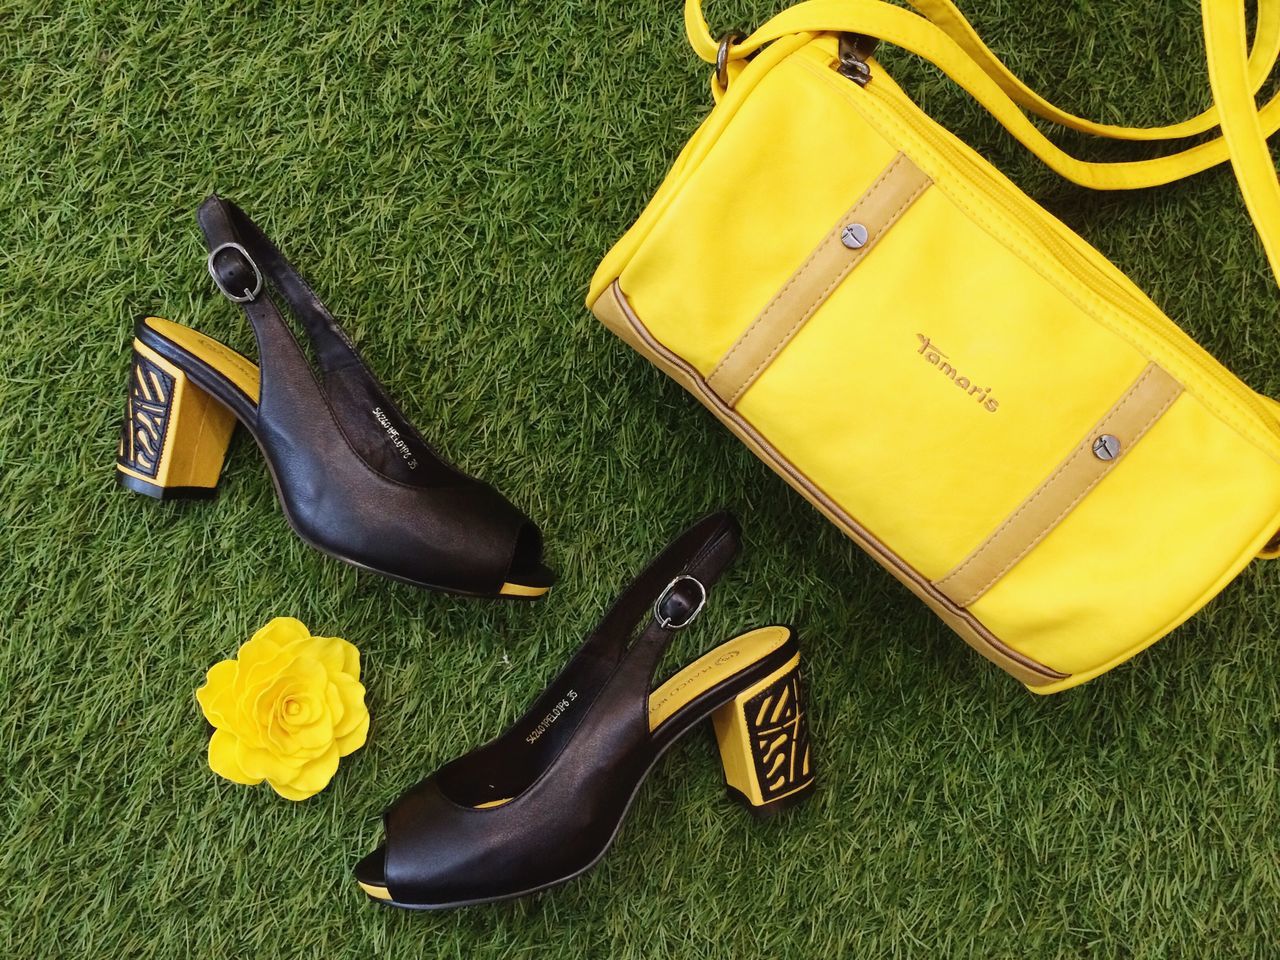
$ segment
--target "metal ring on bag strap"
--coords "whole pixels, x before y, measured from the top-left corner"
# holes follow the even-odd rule
[[[715,60],[716,80],[717,84],[721,90],[727,89],[728,79],[729,48],[733,44],[745,39],[744,35],[737,31],[729,31],[722,35],[719,41]]]

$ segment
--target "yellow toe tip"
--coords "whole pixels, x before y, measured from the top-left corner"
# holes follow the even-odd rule
[[[361,889],[371,898],[386,901],[390,901],[391,897],[387,888],[368,884],[363,882],[357,881]]]
[[[505,582],[500,589],[500,594],[506,596],[522,597],[531,598],[543,596],[549,591],[550,586],[531,586],[517,583]]]

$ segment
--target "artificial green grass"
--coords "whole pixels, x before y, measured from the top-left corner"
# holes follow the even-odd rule
[[[675,0],[327,5],[0,1],[0,625],[0,748],[3,752],[0,943],[7,957],[696,957],[1276,957],[1280,950],[1280,784],[1277,766],[1280,583],[1274,566],[1255,565],[1194,621],[1131,664],[1064,696],[1036,699],[978,658],[683,394],[599,327],[580,305],[593,264],[635,216],[708,106],[705,69],[685,47]],[[445,915],[409,915],[368,905],[348,878],[350,865],[379,840],[379,810],[421,774],[501,729],[563,661],[623,581],[685,521],[720,503],[744,516],[748,550],[703,622],[677,645],[685,659],[739,625],[791,620],[804,632],[821,793],[796,814],[759,826],[726,801],[707,741],[694,736],[651,778],[613,851],[592,875],[536,900]],[[217,504],[161,505],[115,489],[112,469],[132,318],[153,311],[247,347],[246,324],[209,284],[191,211],[214,188],[242,202],[302,266],[427,435],[542,521],[561,583],[541,605],[502,605],[437,596],[354,571],[309,550],[287,532],[256,449],[238,438]],[[1174,189],[1104,197],[1069,186],[1035,164],[950,84],[900,53],[882,57],[925,105],[1098,245],[1254,388],[1279,393],[1276,293],[1227,170]],[[298,805],[216,779],[204,764],[205,729],[192,695],[207,667],[281,613],[360,646],[374,721],[370,739],[321,795]],[[965,5],[991,42],[1037,85],[1088,115],[1145,124],[1190,113],[1206,103],[1197,14],[1137,2],[974,1]],[[718,26],[762,22],[774,3],[712,4]]]

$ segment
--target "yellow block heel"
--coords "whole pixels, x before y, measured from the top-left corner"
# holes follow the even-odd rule
[[[118,482],[132,491],[160,499],[208,499],[214,496],[236,419],[233,414],[209,394],[195,385],[183,370],[135,338],[125,412],[116,462]]]
[[[813,793],[815,777],[808,732],[807,708],[797,653],[785,666],[743,692],[713,713],[712,721],[729,794],[757,816],[767,816],[797,804]]]

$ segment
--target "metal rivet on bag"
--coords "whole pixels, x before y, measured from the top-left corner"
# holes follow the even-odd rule
[[[1092,446],[1093,453],[1099,460],[1108,461],[1115,459],[1119,455],[1121,446],[1119,439],[1115,436],[1110,434],[1103,434],[1095,439]]]
[[[850,249],[857,249],[862,247],[867,243],[869,235],[866,226],[860,223],[851,223],[843,228],[840,237],[842,244]]]

